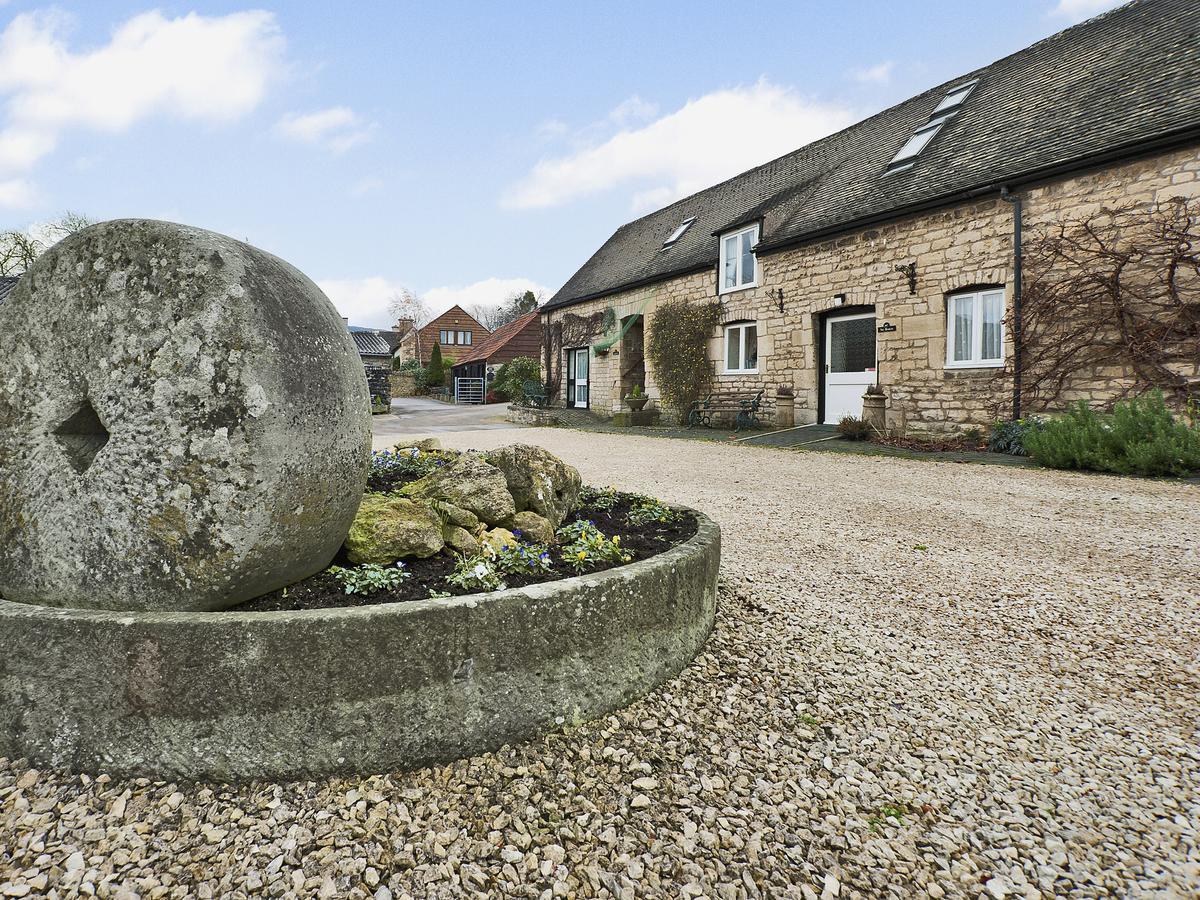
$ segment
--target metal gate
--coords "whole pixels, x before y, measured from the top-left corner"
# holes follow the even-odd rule
[[[484,400],[484,378],[464,378],[455,378],[455,403],[460,404],[482,404]]]

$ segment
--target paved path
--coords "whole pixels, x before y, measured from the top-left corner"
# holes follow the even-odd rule
[[[372,418],[376,448],[388,447],[405,436],[442,434],[448,432],[519,428],[504,420],[507,406],[503,404],[477,405],[453,405],[421,397],[392,399],[392,413]]]
[[[1200,881],[1200,544],[1200,506],[1194,486],[1110,477],[583,432],[561,428],[440,432],[446,445],[486,449],[516,440],[542,444],[580,468],[587,482],[648,492],[706,510],[724,529],[718,623],[703,653],[678,678],[614,716],[457,763],[403,774],[293,784],[181,785],[61,777],[0,760],[0,879],[71,897],[82,885],[102,896],[375,896],[414,897],[765,897],[813,898],[1194,896]]]

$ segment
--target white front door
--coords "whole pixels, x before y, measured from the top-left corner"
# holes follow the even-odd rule
[[[589,404],[588,384],[589,366],[589,348],[583,348],[568,351],[567,359],[568,381],[568,406],[576,408],[588,408]]]
[[[868,386],[876,383],[876,320],[873,312],[826,318],[825,335],[825,395],[824,424],[836,424],[845,416],[862,417],[862,396]]]

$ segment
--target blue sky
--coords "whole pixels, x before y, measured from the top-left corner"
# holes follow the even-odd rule
[[[0,227],[29,228],[68,209],[101,219],[140,215],[186,222],[244,238],[285,258],[316,279],[354,324],[387,325],[389,296],[407,286],[435,306],[497,302],[520,287],[553,293],[621,222],[757,164],[1117,4],[1108,0],[758,2],[740,7],[729,2],[429,3],[380,2],[186,3],[89,2],[48,5],[30,0],[0,0]]]

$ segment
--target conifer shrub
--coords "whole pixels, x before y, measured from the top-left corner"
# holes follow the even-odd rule
[[[430,387],[440,387],[445,385],[445,368],[442,354],[440,344],[435,343],[432,349],[430,363],[426,370],[426,375],[425,382]]]

